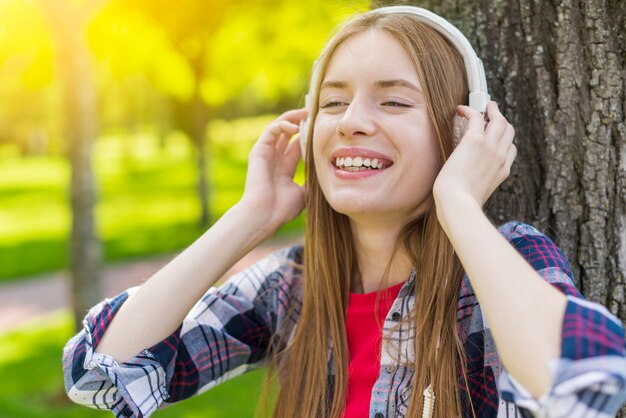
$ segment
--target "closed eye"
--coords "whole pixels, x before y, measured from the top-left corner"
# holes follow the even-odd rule
[[[409,108],[413,107],[412,105],[392,100],[393,101],[387,101],[382,103],[382,105],[386,106],[395,107],[400,107]]]
[[[336,107],[344,105],[346,105],[346,103],[337,101],[330,101],[320,105],[320,108],[324,109],[327,108]]]

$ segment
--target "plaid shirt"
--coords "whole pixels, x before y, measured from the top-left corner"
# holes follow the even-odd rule
[[[228,379],[267,364],[267,346],[275,333],[284,332],[289,336],[297,322],[301,304],[301,275],[292,263],[302,263],[302,246],[297,246],[271,255],[231,278],[220,287],[210,289],[195,306],[179,328],[163,341],[145,350],[129,361],[119,364],[111,357],[94,351],[107,327],[122,304],[136,288],[104,301],[91,309],[84,321],[84,329],[67,343],[64,352],[64,376],[69,397],[76,402],[100,409],[111,409],[117,417],[148,417],[157,409],[202,392]],[[534,399],[502,366],[489,328],[468,278],[464,275],[457,308],[457,321],[467,354],[469,391],[478,417],[613,417],[626,400],[626,366],[624,332],[621,322],[600,305],[586,301],[573,285],[571,270],[565,257],[552,241],[529,225],[510,221],[498,229],[510,243],[543,278],[568,296],[562,331],[561,357],[551,361],[554,382],[539,400]],[[397,356],[389,353],[383,344],[380,374],[372,390],[370,418],[404,417],[407,411],[414,372],[411,367],[397,363]],[[413,273],[400,291],[385,320],[384,330],[396,329],[389,338],[403,358],[414,358],[412,338],[414,334],[410,326],[394,327],[401,319],[407,317],[414,304]],[[462,386],[460,390],[464,406],[468,406],[467,393]]]

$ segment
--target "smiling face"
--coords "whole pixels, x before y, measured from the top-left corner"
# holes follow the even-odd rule
[[[374,215],[407,222],[421,214],[430,206],[432,186],[441,165],[440,152],[433,126],[429,117],[422,86],[410,56],[393,36],[379,29],[369,29],[350,37],[338,46],[330,59],[320,89],[318,114],[315,120],[313,135],[313,151],[316,175],[325,197],[333,209],[352,218]]]

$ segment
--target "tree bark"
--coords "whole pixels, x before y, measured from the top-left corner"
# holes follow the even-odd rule
[[[515,218],[531,223],[553,238],[569,258],[577,286],[587,298],[606,306],[624,322],[626,318],[625,278],[626,274],[626,125],[624,121],[626,110],[626,1],[617,0],[427,0],[405,2],[432,10],[454,23],[469,39],[484,63],[490,92],[516,130],[517,158],[510,177],[491,198],[486,207],[489,216],[496,224]],[[626,417],[625,408],[619,416]]]
[[[71,168],[70,201],[72,220],[70,239],[70,269],[73,310],[76,330],[82,328],[81,322],[88,309],[102,299],[101,281],[102,247],[96,232],[94,213],[97,195],[91,160],[93,143],[97,135],[97,123],[98,119],[96,91],[91,77],[93,72],[90,53],[86,37],[87,22],[101,2],[95,1],[89,2],[85,5],[75,4],[59,7],[58,3],[52,0],[40,0],[47,15],[56,41],[58,70],[61,80],[65,118],[65,135],[67,139],[67,153]]]

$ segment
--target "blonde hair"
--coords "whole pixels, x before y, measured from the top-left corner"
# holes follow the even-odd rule
[[[347,367],[349,358],[345,321],[351,279],[358,270],[357,259],[348,217],[333,210],[322,193],[315,171],[312,144],[313,128],[309,130],[306,166],[307,190],[306,206],[307,216],[303,271],[303,300],[298,324],[288,345],[279,355],[281,383],[273,414],[275,418],[313,416],[339,418],[344,410],[348,376]],[[454,417],[462,415],[460,384],[469,392],[466,376],[464,348],[457,329],[456,310],[462,277],[462,266],[436,216],[435,210],[432,206],[425,214],[405,225],[397,240],[396,251],[404,250],[417,268],[414,289],[416,300],[408,321],[415,330],[415,357],[406,365],[414,369],[414,378],[407,417],[420,417],[423,406],[422,391],[431,383],[437,398],[437,417]],[[351,20],[330,40],[318,63],[322,76],[337,46],[353,35],[372,29],[382,30],[392,35],[410,55],[426,97],[428,111],[440,149],[443,164],[455,147],[453,121],[456,106],[466,102],[468,93],[463,61],[456,49],[435,30],[408,15],[367,13]],[[314,93],[310,127],[313,127],[317,113],[319,89],[323,77],[319,77]],[[333,369],[329,375],[329,363]]]

